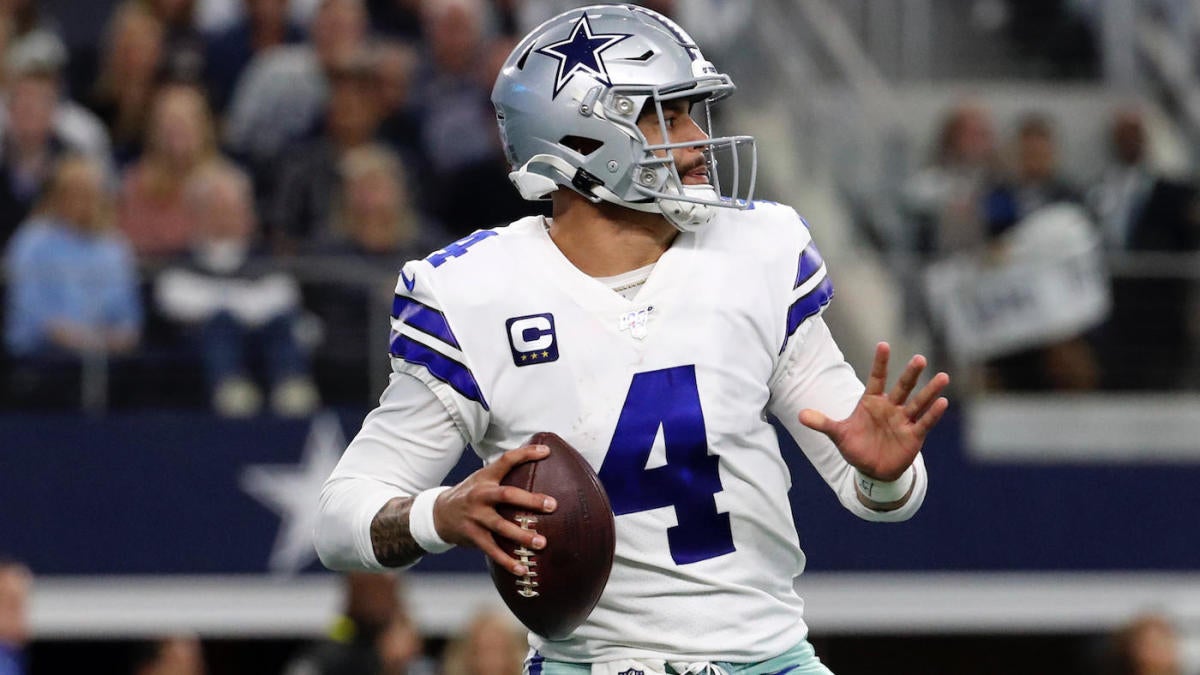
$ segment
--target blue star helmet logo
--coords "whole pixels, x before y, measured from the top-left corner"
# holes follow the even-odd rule
[[[601,53],[616,44],[632,36],[631,34],[594,34],[588,21],[586,14],[582,14],[574,26],[570,35],[567,39],[540,48],[535,52],[557,59],[559,63],[552,99],[556,97],[577,73],[589,75],[606,86],[612,86]]]

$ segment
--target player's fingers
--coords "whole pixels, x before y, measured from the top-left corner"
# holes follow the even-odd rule
[[[799,421],[807,427],[826,434],[832,433],[836,424],[835,421],[820,411],[813,409],[803,409],[799,415]]]
[[[490,474],[498,478],[504,476],[514,467],[525,462],[541,459],[549,455],[550,450],[548,446],[538,444],[519,447],[504,453],[493,463],[486,468]]]
[[[883,394],[887,378],[887,368],[890,351],[890,346],[885,342],[880,342],[876,348],[873,365],[866,386],[866,394],[871,395],[879,395]]]
[[[524,522],[524,526],[498,515],[487,527],[498,536],[508,539],[520,545],[536,549],[541,549],[545,547],[546,541],[545,537],[537,532],[537,516],[524,514],[515,516]]]
[[[928,407],[941,393],[949,383],[949,376],[944,372],[939,372],[909,401],[905,408],[905,412],[908,418],[914,421],[920,418],[926,411]]]
[[[493,504],[501,504],[511,505],[519,508],[537,512],[552,512],[556,507],[556,502],[554,498],[546,494],[530,492],[513,486],[499,486],[488,495]]]
[[[904,403],[915,387],[919,377],[926,365],[925,357],[921,355],[914,355],[910,361],[889,394],[889,400],[896,405],[900,405]]]
[[[479,536],[472,538],[475,544],[498,565],[516,576],[523,576],[529,571],[520,561],[506,554],[501,547],[497,545],[490,532],[483,530]]]
[[[917,421],[915,430],[918,436],[923,439],[929,432],[940,420],[948,408],[950,402],[945,397],[941,397],[932,403],[929,408]]]

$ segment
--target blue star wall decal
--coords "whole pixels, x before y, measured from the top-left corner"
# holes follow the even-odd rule
[[[576,74],[581,73],[591,76],[604,85],[612,86],[601,53],[605,50],[633,35],[627,34],[593,34],[585,12],[580,16],[567,39],[539,48],[536,52],[559,60],[554,90],[552,98],[556,98],[563,88]]]

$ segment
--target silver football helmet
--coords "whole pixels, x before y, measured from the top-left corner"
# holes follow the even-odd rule
[[[756,148],[751,136],[712,137],[709,104],[734,92],[734,83],[703,57],[694,42],[674,21],[645,8],[621,5],[598,5],[568,11],[545,22],[523,39],[507,59],[491,93],[503,143],[513,170],[509,177],[526,200],[544,199],[561,186],[576,191],[593,202],[606,201],[641,211],[660,213],[682,231],[694,230],[711,220],[717,207],[744,209],[750,205],[756,176]],[[699,141],[669,142],[664,102],[686,99],[703,113],[697,122],[709,137]],[[672,152],[682,148],[697,148],[705,154],[710,184],[689,186],[682,181]],[[663,143],[650,144],[636,123],[644,110],[656,110]],[[728,192],[723,192],[718,167],[726,172]]]

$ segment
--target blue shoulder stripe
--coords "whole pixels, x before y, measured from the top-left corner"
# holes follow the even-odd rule
[[[787,324],[786,333],[781,353],[786,346],[788,340],[802,323],[807,319],[819,313],[823,307],[831,301],[834,291],[831,280],[827,276],[805,295],[794,302],[789,308],[787,316]]]
[[[793,288],[798,288],[816,274],[824,263],[814,243],[811,241],[801,254],[799,258],[798,270],[795,284]]]
[[[407,362],[423,366],[437,379],[447,384],[466,398],[477,402],[487,411],[489,407],[473,374],[467,366],[426,346],[405,335],[394,333],[391,341],[390,352],[391,356],[402,359]]]
[[[399,320],[456,348],[462,349],[450,328],[448,322],[443,313],[414,299],[397,294],[394,299],[392,317]]]

